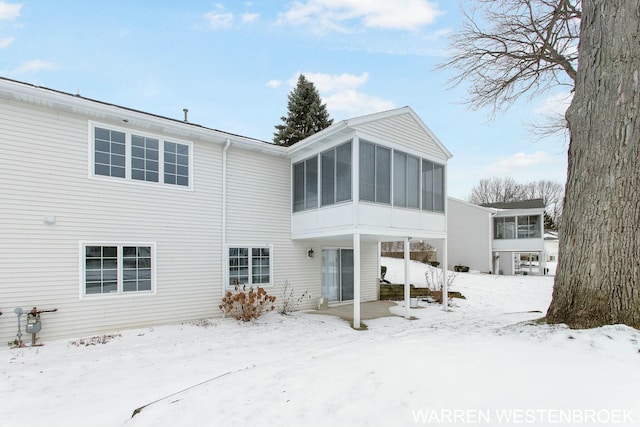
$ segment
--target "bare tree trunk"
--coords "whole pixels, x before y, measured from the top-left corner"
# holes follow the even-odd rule
[[[579,61],[575,95],[567,114],[571,135],[567,184],[565,195],[563,222],[560,234],[560,256],[551,305],[547,314],[547,321],[567,323],[570,327],[583,328],[620,323],[640,328],[640,10],[637,0],[584,0],[580,38]]]

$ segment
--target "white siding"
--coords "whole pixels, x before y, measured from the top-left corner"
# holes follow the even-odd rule
[[[450,268],[456,265],[467,265],[473,270],[484,272],[491,272],[492,255],[491,244],[492,240],[491,229],[492,213],[487,209],[457,200],[449,198],[448,203],[447,221],[448,253],[447,260]]]
[[[291,198],[290,187],[291,183],[290,160],[233,148],[233,144],[228,152],[227,245],[255,245],[268,244],[273,245],[273,287],[265,289],[271,294],[276,296],[276,306],[282,298],[282,288],[286,280],[293,287],[295,299],[307,290],[312,293],[312,298],[301,304],[300,309],[315,308],[316,299],[321,296],[322,274],[322,247],[336,247],[336,241],[318,240],[291,240]],[[362,297],[363,301],[375,300],[377,296],[376,284],[377,272],[377,244],[361,244],[362,257],[361,264]],[[313,248],[315,255],[311,260],[307,256],[307,248]],[[337,245],[343,247],[352,247],[350,242],[346,245]]]
[[[56,337],[80,336],[157,323],[166,323],[211,316],[216,313],[220,293],[220,250],[221,145],[193,142],[193,191],[168,185],[124,182],[118,179],[89,179],[88,122],[86,118],[5,101],[0,106],[0,146],[2,150],[2,168],[0,172],[0,230],[0,311],[0,340],[6,342],[16,337],[15,307],[58,308],[59,312],[44,315],[41,337],[46,340]],[[81,299],[81,242],[153,242],[156,246],[156,295],[116,295]],[[44,217],[56,216],[55,225],[45,225]]]
[[[388,141],[406,146],[431,158],[441,159],[445,162],[447,157],[438,144],[426,133],[419,123],[409,114],[403,114],[392,117],[354,126],[357,130],[365,133],[374,135]]]

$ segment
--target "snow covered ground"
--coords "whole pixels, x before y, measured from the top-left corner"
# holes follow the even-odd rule
[[[367,321],[368,331],[353,331],[342,319],[299,312],[287,317],[272,313],[249,325],[229,319],[215,319],[205,324],[169,326],[125,331],[105,344],[78,346],[67,340],[47,343],[38,349],[0,349],[0,426],[202,426],[299,426],[524,425],[640,425],[640,331],[624,326],[612,326],[588,330],[570,330],[565,327],[534,324],[532,320],[543,316],[551,297],[552,277],[519,276],[515,277],[459,273],[452,287],[468,298],[455,301],[448,313],[438,305],[425,303],[410,312],[417,320],[391,317]],[[390,281],[402,283],[402,260],[384,259]],[[412,263],[411,282],[424,285],[425,265]],[[153,402],[138,414],[131,418],[134,409]],[[402,316],[404,307],[393,307]]]

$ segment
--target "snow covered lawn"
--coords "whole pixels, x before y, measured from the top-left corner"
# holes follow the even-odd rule
[[[437,305],[425,304],[410,312],[417,320],[390,317],[367,321],[368,331],[354,331],[341,319],[299,312],[289,318],[272,313],[252,324],[242,324],[230,319],[213,319],[208,327],[188,324],[125,331],[105,344],[78,346],[66,341],[48,342],[38,349],[0,349],[0,426],[36,425],[48,426],[298,426],[523,425],[640,425],[640,332],[624,325],[574,331],[561,326],[537,325],[530,321],[543,316],[551,297],[552,277],[514,277],[459,273],[452,289],[464,293],[466,300],[455,299],[449,313]],[[390,281],[402,282],[402,260],[384,259]],[[424,283],[424,264],[412,263],[412,283]],[[155,401],[133,417],[134,409]],[[403,306],[393,307],[402,316]]]

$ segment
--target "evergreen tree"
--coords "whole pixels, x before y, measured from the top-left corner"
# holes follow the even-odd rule
[[[326,104],[322,103],[319,93],[312,82],[308,81],[302,73],[298,79],[297,85],[288,95],[288,117],[281,117],[283,124],[275,126],[277,132],[274,133],[274,143],[284,146],[289,146],[321,130],[330,126],[334,121],[330,119],[326,108]]]

